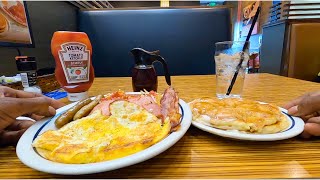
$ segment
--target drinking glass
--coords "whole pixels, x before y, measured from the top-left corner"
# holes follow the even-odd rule
[[[224,42],[219,42],[215,44],[216,49],[215,50],[215,55],[216,77],[216,94],[218,98],[224,98],[229,97],[240,98],[243,90],[243,86],[245,77],[245,70],[246,70],[249,58],[249,41],[226,41]],[[230,94],[226,95],[231,82],[241,58],[243,58],[243,61],[240,67],[239,72]],[[247,44],[245,47],[245,42]]]

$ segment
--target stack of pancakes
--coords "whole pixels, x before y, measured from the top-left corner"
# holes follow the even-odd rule
[[[218,99],[214,98],[204,98],[200,99],[197,99],[189,103],[192,110],[193,116],[193,120],[209,126],[225,130],[236,130],[247,133],[268,134],[280,132],[288,128],[290,124],[285,115],[281,113],[280,109],[276,106],[269,104],[265,104],[254,101],[235,98]]]

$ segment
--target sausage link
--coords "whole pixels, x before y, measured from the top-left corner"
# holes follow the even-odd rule
[[[72,107],[56,119],[55,124],[57,128],[61,128],[62,127],[66,124],[73,120],[74,115],[84,106],[88,104],[93,101],[89,98],[84,100],[83,100],[77,103],[76,105]]]
[[[100,101],[103,96],[104,95],[98,95],[92,102],[84,106],[74,115],[73,120],[75,120],[79,119],[88,115],[91,111]]]

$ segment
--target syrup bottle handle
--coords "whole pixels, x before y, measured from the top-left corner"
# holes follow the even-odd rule
[[[156,58],[157,62],[158,61],[163,65],[165,76],[166,81],[169,86],[171,86],[171,79],[168,68],[167,64],[163,57],[159,55],[157,55]]]

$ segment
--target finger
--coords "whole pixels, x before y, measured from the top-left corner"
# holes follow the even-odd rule
[[[36,114],[33,114],[29,115],[30,118],[37,121],[43,119],[45,116],[40,115]],[[54,108],[50,106],[49,105],[49,110],[50,114],[55,114],[56,111],[55,108]]]
[[[288,110],[293,107],[298,105],[304,97],[306,95],[303,95],[289,102],[283,106],[283,108],[288,109]]]
[[[13,89],[8,87],[3,86],[1,87],[0,88],[0,93],[2,97],[11,97],[22,98],[26,98],[41,97],[42,95],[42,94],[30,92],[27,92],[20,90]]]
[[[288,114],[293,116],[297,116],[298,112],[298,106],[294,106],[288,109]],[[301,118],[305,121],[306,121],[311,118],[315,116],[315,114],[309,114],[311,115],[300,116],[300,118]]]
[[[314,96],[312,97],[320,96],[320,91],[316,91],[314,92],[310,92],[298,97],[298,98],[295,99],[289,102],[283,106],[283,108],[288,109],[299,104],[305,97],[307,97]]]
[[[38,120],[40,120],[44,118],[44,116],[37,115],[35,114],[31,114],[30,117],[31,118],[37,121]]]
[[[296,105],[294,106],[289,108],[288,110],[288,114],[293,115],[297,113],[298,111],[298,106]]]
[[[5,86],[0,86],[0,98],[5,97],[16,97],[16,90],[13,89]]]
[[[47,116],[52,116],[56,114],[56,112],[55,108],[54,108],[50,106],[48,107],[48,111],[50,115],[40,114],[42,113],[37,113],[35,114]]]
[[[23,134],[26,130],[27,129],[21,129],[23,130],[15,131],[2,131],[0,134],[0,146],[15,145],[16,145],[18,141]]]
[[[19,90],[15,90],[16,98],[30,98],[39,97],[43,97],[43,95],[38,93],[31,92],[27,92]]]
[[[27,120],[17,120],[15,121],[6,128],[6,130],[15,131],[21,130],[22,129],[26,129],[33,125],[35,122]]]
[[[303,117],[307,120],[313,117],[316,117],[318,115],[316,113],[312,113],[314,114],[310,114]]]
[[[305,121],[307,121],[311,118],[320,116],[319,112],[315,112],[313,113],[308,115],[302,116],[299,117]]]
[[[308,123],[315,123],[320,124],[320,116],[316,117],[313,117],[307,120]]]
[[[0,109],[0,129],[4,129],[7,127],[16,120],[17,117],[26,114],[34,114],[46,116],[53,116],[55,113],[55,109],[51,107],[49,107],[50,101],[49,101],[45,98],[41,97],[33,98],[12,98],[4,97],[6,98],[1,98]]]
[[[52,108],[49,108],[50,102],[47,98],[41,97],[37,97],[35,98],[3,98],[1,101],[0,107],[3,107],[0,109],[6,109],[8,113],[12,113],[10,114],[15,118],[24,114],[36,114],[46,116],[51,116],[55,114],[55,109],[51,107]]]
[[[57,109],[63,106],[65,105],[61,102],[45,96],[41,94],[32,92],[27,92],[19,90],[12,89],[8,87],[2,86],[0,86],[0,97],[9,97],[24,98],[28,98],[43,97],[50,101],[50,105],[54,108]]]
[[[51,106],[56,109],[57,109],[64,106],[65,104],[61,102],[45,96],[41,94],[29,92],[26,92],[17,90],[16,95],[17,98],[28,98],[41,97],[45,98],[50,102],[50,106]]]
[[[44,97],[47,98],[50,102],[50,106],[54,108],[55,109],[61,108],[61,107],[65,106],[65,104],[61,102],[48,97]]]
[[[318,111],[320,111],[320,95],[318,96],[308,96],[306,97],[302,100],[301,101],[297,108],[298,108],[298,112],[293,115],[300,116],[304,116],[308,115],[313,114]]]
[[[316,123],[306,123],[305,126],[304,131],[311,135],[312,136],[319,136],[320,134],[320,124]]]

